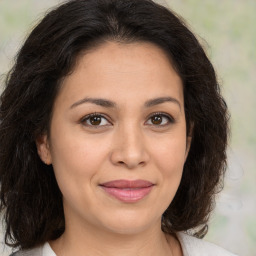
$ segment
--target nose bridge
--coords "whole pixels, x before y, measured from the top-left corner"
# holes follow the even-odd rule
[[[144,165],[148,160],[147,152],[146,148],[145,139],[143,135],[142,128],[140,125],[133,120],[127,124],[120,125],[117,130],[115,136],[115,142],[113,146],[112,156],[112,160],[114,164],[120,164],[125,165],[129,168],[134,168],[138,165]]]
[[[133,153],[141,151],[143,147],[143,135],[141,131],[141,128],[137,126],[139,125],[129,123],[130,124],[125,127],[123,127],[120,129],[121,135],[121,137],[123,141],[123,145],[127,152]]]

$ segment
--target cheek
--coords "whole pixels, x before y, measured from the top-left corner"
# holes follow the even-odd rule
[[[172,200],[179,186],[183,171],[183,167],[185,162],[186,142],[183,136],[179,137],[172,137],[171,139],[163,141],[162,143],[158,143],[154,150],[154,156],[155,164],[157,168],[160,172],[160,176],[159,183],[162,184],[162,188],[164,191],[161,195],[168,195],[165,200]]]
[[[67,175],[72,176],[79,179],[80,176],[86,176],[93,175],[93,173],[97,168],[103,160],[106,154],[105,149],[99,146],[95,146],[95,144],[89,140],[84,139],[80,140],[74,137],[69,140],[67,136],[66,138],[54,144],[54,148],[52,150],[52,154],[53,164],[56,171],[60,171],[63,175]]]
[[[95,145],[94,141],[87,139],[79,139],[72,137],[72,139],[67,136],[61,140],[56,141],[52,150],[53,157],[53,167],[58,185],[63,195],[63,199],[75,208],[84,204],[84,207],[89,207],[91,201],[86,199],[94,197],[92,188],[94,187],[102,164],[105,160],[106,152],[105,148]],[[84,195],[88,195],[89,196],[84,198]]]
[[[154,151],[155,158],[160,166],[161,166],[166,170],[170,169],[174,169],[181,170],[183,166],[185,161],[186,155],[186,140],[185,136],[172,136],[174,137],[164,139],[155,144]]]

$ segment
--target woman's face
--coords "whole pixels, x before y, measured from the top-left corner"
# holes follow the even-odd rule
[[[38,151],[42,159],[48,163],[52,163],[58,184],[63,196],[63,202],[66,222],[66,226],[84,225],[88,229],[99,229],[119,233],[130,233],[139,232],[159,224],[163,213],[172,201],[180,183],[184,164],[187,155],[189,142],[186,136],[186,128],[182,82],[180,78],[174,70],[164,52],[153,44],[144,43],[121,44],[109,42],[80,57],[74,72],[65,79],[54,105],[49,137],[45,136],[37,141]]]

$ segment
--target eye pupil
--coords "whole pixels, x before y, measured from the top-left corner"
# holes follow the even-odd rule
[[[153,117],[152,118],[152,123],[156,125],[158,125],[162,123],[162,117],[158,115],[157,115]]]
[[[101,117],[99,116],[92,116],[94,117],[90,117],[90,123],[93,125],[99,125],[101,122]]]
[[[105,118],[100,115],[92,115],[85,119],[85,124],[86,122],[88,126],[104,126],[105,124],[105,122],[102,123],[102,118],[105,119]],[[152,115],[150,119],[151,120],[151,124],[158,126],[164,126],[167,122],[167,125],[170,121],[170,119],[166,121],[167,120],[164,120],[169,118],[161,114],[154,114],[156,115]]]

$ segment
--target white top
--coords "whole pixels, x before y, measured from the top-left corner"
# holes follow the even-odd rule
[[[56,255],[50,246],[48,242],[44,244],[42,252],[42,256],[56,256]]]
[[[190,236],[182,232],[178,232],[176,235],[181,245],[183,253],[183,256],[237,256],[216,245],[207,241]],[[13,254],[13,256],[56,256],[56,255],[50,246],[49,243],[45,243],[43,246],[35,248],[31,250],[25,251],[21,251]]]
[[[236,255],[230,252],[229,252],[222,248],[214,244],[201,239],[196,238],[192,236],[190,236],[182,232],[181,232],[176,233],[176,234],[181,245],[183,253],[183,256],[236,256]]]

